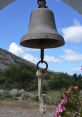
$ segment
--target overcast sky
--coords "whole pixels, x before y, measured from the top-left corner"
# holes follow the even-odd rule
[[[82,72],[81,70],[82,62],[82,15],[79,14],[74,10],[68,6],[60,0],[47,0],[47,4],[48,8],[52,10],[54,12],[56,23],[57,28],[59,33],[64,37],[65,41],[65,45],[61,47],[53,49],[46,49],[45,52],[45,59],[48,63],[49,64],[49,68],[47,69],[52,70],[58,72],[66,72],[72,74],[76,73],[78,74]],[[7,50],[23,58],[32,62],[36,63],[38,62],[40,58],[39,59],[40,54],[39,50],[26,48],[20,46],[20,40],[22,36],[28,32],[28,27],[30,15],[33,10],[37,8],[37,4],[36,1],[38,0],[16,0],[16,2],[14,2],[10,5],[9,5],[0,11],[0,48],[6,49]]]

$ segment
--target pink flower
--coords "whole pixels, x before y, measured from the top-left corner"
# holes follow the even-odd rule
[[[64,107],[67,102],[67,99],[64,99],[59,103]]]
[[[65,110],[64,103],[65,103],[63,99],[58,105],[56,108],[56,110],[54,116],[55,117],[60,117],[61,113],[63,113]]]
[[[62,115],[62,113],[63,115],[66,110],[65,109],[69,108],[69,106],[70,102],[72,107],[72,103],[76,103],[76,102],[75,100],[74,102],[75,97],[72,96],[75,94],[77,94],[78,90],[78,87],[76,86],[72,86],[70,87],[66,90],[64,91],[63,98],[59,104],[57,106],[55,110],[54,117],[61,117]],[[78,100],[77,102],[78,103]]]
[[[63,98],[67,100],[70,98],[70,94],[69,91],[65,91],[63,95]]]
[[[57,109],[56,107],[56,110],[54,114],[54,117],[59,117],[60,115],[60,114]]]
[[[77,86],[72,86],[68,88],[69,93],[77,92],[78,88]]]

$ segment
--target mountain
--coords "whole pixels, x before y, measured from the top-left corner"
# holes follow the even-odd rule
[[[7,67],[12,64],[23,63],[25,63],[32,66],[34,66],[36,65],[32,63],[17,56],[6,50],[0,48],[0,69],[3,69]]]
[[[30,90],[31,89],[35,89],[36,86],[35,83],[37,79],[36,74],[36,65],[32,63],[17,56],[6,50],[0,48],[0,89],[9,89],[7,90],[15,88],[18,89],[26,89]]]
[[[8,90],[16,88],[14,89],[24,89],[29,91],[32,90],[37,90],[37,84],[38,80],[36,74],[36,65],[17,56],[11,53],[6,50],[0,48],[0,89],[8,89]],[[48,70],[45,75],[44,84],[44,89],[48,90],[61,89],[69,86],[74,84],[74,86],[76,82],[74,78],[75,77],[73,77],[66,73],[62,73],[50,71]],[[81,89],[82,87],[82,76],[79,77],[81,77],[78,83],[78,85]]]

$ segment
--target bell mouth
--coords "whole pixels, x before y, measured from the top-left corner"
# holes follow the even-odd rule
[[[54,48],[62,46],[65,44],[64,39],[62,36],[57,34],[58,35],[50,35],[52,34],[45,36],[46,35],[41,36],[43,35],[36,36],[32,35],[25,35],[22,39],[20,43],[21,46],[22,44],[22,46],[31,48],[42,49]]]

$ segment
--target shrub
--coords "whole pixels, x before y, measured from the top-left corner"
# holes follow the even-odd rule
[[[63,98],[57,106],[56,108],[54,117],[82,117],[82,106],[80,96],[80,91],[77,86],[72,86],[70,87],[66,90],[64,91]]]

